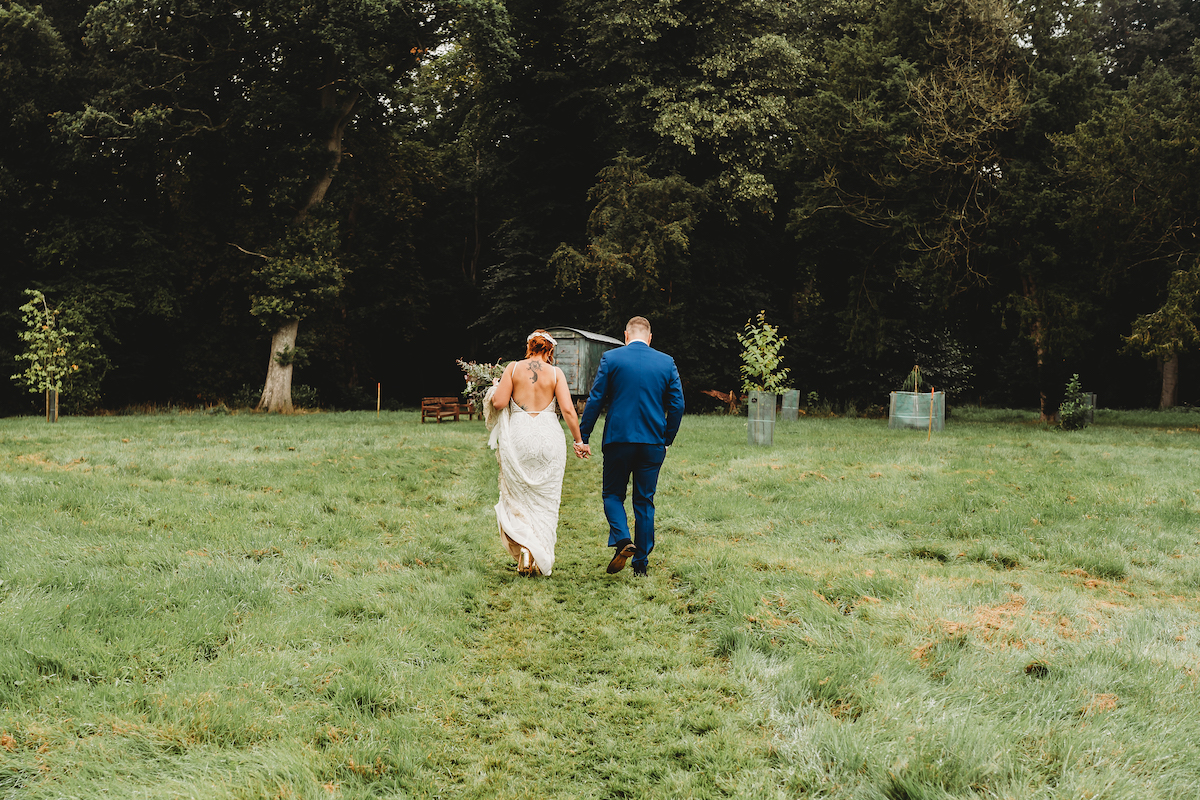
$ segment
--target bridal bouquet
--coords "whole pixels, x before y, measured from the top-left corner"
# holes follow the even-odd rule
[[[464,397],[474,400],[478,407],[482,407],[482,402],[484,394],[503,373],[504,367],[501,363],[479,363],[460,359],[456,362],[464,374],[466,385],[462,393]]]

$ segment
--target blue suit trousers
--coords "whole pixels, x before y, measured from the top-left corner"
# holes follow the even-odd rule
[[[666,453],[666,446],[637,443],[609,443],[603,449],[602,502],[610,530],[608,546],[612,547],[622,540],[632,539],[637,550],[631,561],[635,569],[644,569],[654,545],[654,499],[659,475]],[[634,534],[630,536],[627,513],[624,504],[631,477],[633,489]]]

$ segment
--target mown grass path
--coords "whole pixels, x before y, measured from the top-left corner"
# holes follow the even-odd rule
[[[727,660],[716,658],[706,631],[689,611],[689,598],[659,564],[648,579],[635,578],[629,569],[612,577],[603,570],[610,556],[598,494],[599,465],[576,462],[567,474],[554,575],[547,578],[521,579],[500,551],[492,520],[485,519],[483,537],[497,549],[489,558],[474,631],[456,692],[427,711],[443,728],[439,751],[431,759],[438,773],[454,777],[443,787],[466,797],[774,797],[767,733],[755,726],[741,686],[730,676]]]

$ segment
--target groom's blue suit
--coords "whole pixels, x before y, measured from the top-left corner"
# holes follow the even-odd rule
[[[673,359],[635,338],[625,346],[608,351],[603,355],[580,422],[581,438],[586,444],[602,410],[606,412],[602,449],[604,457],[602,495],[604,509],[610,528],[608,545],[614,547],[631,539],[624,502],[629,481],[633,479],[634,543],[636,550],[632,560],[635,572],[645,572],[649,554],[654,546],[654,498],[659,473],[668,446],[674,442],[683,416],[684,402],[679,374]]]

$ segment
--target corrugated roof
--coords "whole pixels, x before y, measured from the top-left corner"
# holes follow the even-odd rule
[[[572,331],[590,340],[611,344],[619,346],[623,346],[624,342],[620,340],[606,335],[567,326],[555,326],[544,329],[553,336],[554,331]]]

